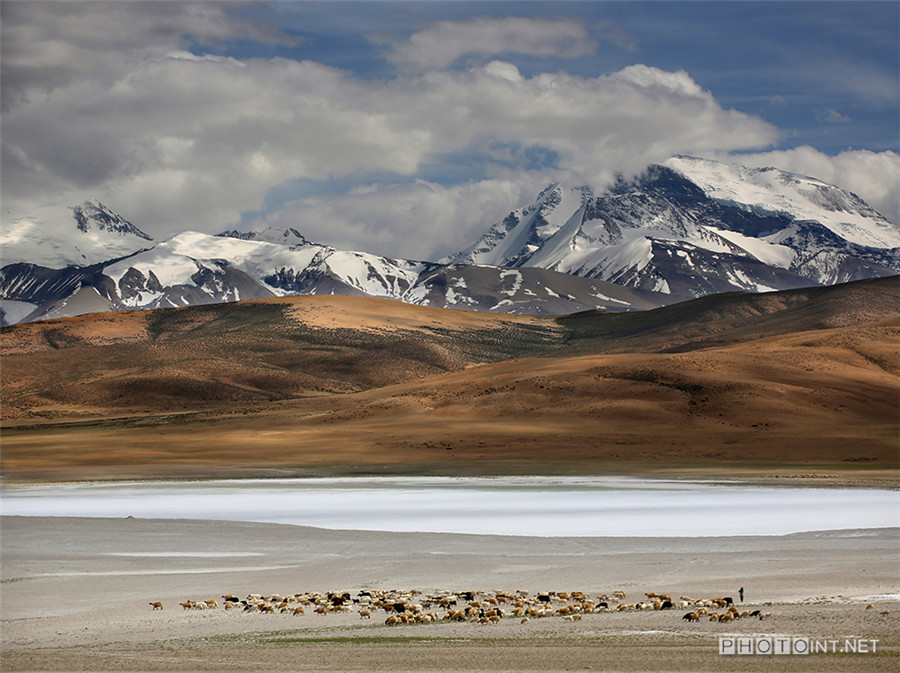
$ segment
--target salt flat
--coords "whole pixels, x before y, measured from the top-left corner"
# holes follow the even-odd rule
[[[154,481],[20,485],[0,488],[0,502],[6,515],[213,519],[295,524],[334,529],[548,536],[668,537],[738,535],[773,535],[818,530],[900,526],[900,493],[887,489],[778,487],[736,481],[639,479],[624,477],[519,477],[479,478],[443,477],[369,477],[302,479],[245,479],[202,481]]]

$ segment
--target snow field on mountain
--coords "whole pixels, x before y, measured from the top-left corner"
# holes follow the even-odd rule
[[[556,270],[577,275],[588,275],[606,280],[625,270],[633,269],[637,271],[643,270],[650,262],[652,258],[652,243],[647,237],[637,236],[627,240],[620,244],[600,249],[590,248],[575,251],[564,260],[560,262]],[[591,273],[585,274],[585,270],[595,270]]]
[[[39,216],[18,219],[4,224],[0,236],[0,257],[3,265],[20,262],[61,269],[66,266],[86,266],[128,255],[152,246],[152,242],[135,237],[100,231],[83,232],[74,226],[71,209],[52,209],[57,216],[63,217],[64,226],[55,226],[56,218]]]
[[[797,255],[792,249],[786,246],[773,243],[761,238],[749,237],[739,233],[708,227],[709,230],[729,241],[764,263],[784,269],[788,269]]]
[[[794,220],[816,220],[849,242],[872,247],[887,248],[900,246],[900,228],[890,223],[859,199],[819,180],[774,169],[751,169],[737,165],[686,157],[675,157],[664,162],[700,187],[710,198],[765,213],[789,213]]]
[[[391,260],[364,253],[332,250],[325,254],[323,262],[337,277],[368,294],[379,297],[401,295],[414,285],[424,267],[424,264],[404,261]]]
[[[149,278],[152,272],[163,286],[188,284],[192,284],[191,276],[197,273],[200,266],[198,262],[191,257],[180,255],[173,255],[165,247],[165,243],[152,249],[106,267],[103,272],[118,285],[126,273],[132,268],[142,273],[145,277]]]
[[[214,236],[197,232],[184,232],[173,237],[159,247],[178,255],[193,256],[199,259],[216,260],[221,259],[226,261],[231,267],[243,272],[264,283],[263,279],[281,268],[301,270],[310,265],[321,248],[314,246],[307,248],[292,249],[281,245],[259,241],[249,241],[226,237]],[[267,285],[272,292],[278,295],[286,294],[283,290]]]

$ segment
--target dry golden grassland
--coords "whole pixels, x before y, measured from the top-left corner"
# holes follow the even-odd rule
[[[528,317],[433,309],[355,297],[295,297],[173,310],[103,314],[17,326],[2,331],[2,473],[8,478],[34,479],[272,474],[436,473],[715,473],[757,477],[800,474],[855,480],[895,477],[898,456],[900,295],[895,278],[763,295],[722,295],[637,314],[588,313],[564,318]]]

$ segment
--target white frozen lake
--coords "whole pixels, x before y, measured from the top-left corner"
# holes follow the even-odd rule
[[[552,536],[667,536],[776,535],[807,531],[900,526],[900,492],[881,489],[846,489],[771,487],[691,481],[642,480],[627,478],[569,477],[431,478],[356,477],[325,479],[266,479],[183,482],[130,482],[0,486],[0,511],[3,515],[205,519],[281,523],[335,529]]]

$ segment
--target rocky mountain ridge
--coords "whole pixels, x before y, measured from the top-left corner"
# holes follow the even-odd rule
[[[634,181],[621,181],[598,196],[589,187],[555,184],[542,191],[534,203],[511,212],[472,246],[447,257],[445,261],[545,268],[668,294],[674,301],[732,290],[768,291],[815,285],[827,285],[900,273],[900,230],[853,194],[817,180],[773,169],[749,169],[698,159],[677,156],[664,165],[654,165]]]
[[[0,269],[0,306],[2,325],[100,311],[186,306],[284,295],[339,294],[388,298],[417,305],[512,313],[565,314],[594,309],[613,311],[642,310],[701,296],[738,290],[761,292],[840,283],[900,273],[900,229],[851,193],[818,180],[774,169],[753,169],[696,158],[675,157],[663,164],[651,166],[636,180],[621,180],[601,194],[588,187],[551,184],[532,203],[510,212],[472,245],[437,262],[396,259],[312,243],[294,228],[246,232],[228,231],[216,236],[186,230],[159,243],[102,203],[92,202],[12,222],[2,235],[3,265]]]

